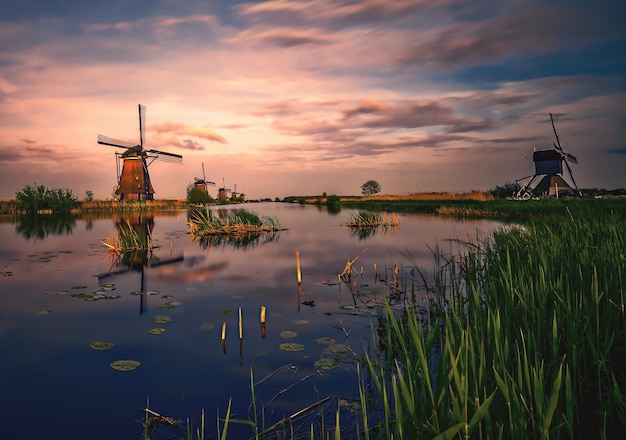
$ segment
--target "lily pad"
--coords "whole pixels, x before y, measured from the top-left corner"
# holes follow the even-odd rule
[[[332,369],[337,368],[341,365],[339,361],[337,359],[329,357],[321,357],[320,359],[316,361],[314,365],[318,368],[324,370],[328,370]]]
[[[171,317],[170,317],[166,315],[156,315],[153,320],[153,322],[158,323],[167,323],[171,321]]]
[[[141,291],[133,291],[128,294],[134,296],[139,296],[143,294],[143,292]]]
[[[279,345],[279,346],[281,350],[288,351],[296,352],[297,351],[303,351],[305,348],[303,344],[293,343],[283,343]]]
[[[156,327],[154,328],[148,329],[147,332],[153,334],[161,334],[165,332],[167,330],[164,328],[160,327]]]
[[[161,293],[158,291],[147,291],[146,294],[152,296],[158,295]]]
[[[223,315],[229,315],[234,314],[234,310],[230,309],[224,309],[219,312]]]
[[[333,345],[328,345],[324,351],[325,353],[329,353],[335,355],[339,355],[347,353],[351,351],[351,349],[348,345],[342,344],[331,344]]]
[[[317,344],[322,345],[329,346],[327,345],[332,345],[336,343],[336,340],[332,338],[328,337],[321,337],[323,338],[318,338],[316,341]]]
[[[280,336],[284,339],[289,339],[297,337],[297,333],[292,331],[282,331],[280,334]]]
[[[101,351],[110,350],[114,345],[113,343],[105,341],[95,341],[90,344],[90,347],[95,350]]]
[[[142,364],[138,361],[134,360],[118,360],[110,364],[111,367],[116,370],[121,371],[131,371],[135,369],[141,365]]]
[[[86,289],[87,287],[88,286],[80,285],[75,285],[77,286],[72,286],[71,289],[78,290]]]
[[[165,304],[158,307],[158,308],[162,310],[167,310],[174,309],[174,305],[170,304],[172,303],[167,303]]]

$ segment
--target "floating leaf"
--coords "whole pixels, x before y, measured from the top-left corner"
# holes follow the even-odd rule
[[[203,330],[210,330],[214,328],[214,324],[209,322],[205,322],[200,325],[200,328]]]
[[[102,341],[96,341],[89,344],[92,349],[100,351],[109,350],[113,348],[114,344],[110,342]]]
[[[141,365],[142,364],[138,361],[134,360],[118,360],[110,364],[111,367],[116,370],[121,371],[130,371],[135,369]]]
[[[280,336],[284,339],[289,339],[297,337],[297,333],[292,331],[282,331],[280,334]]]
[[[345,305],[340,305],[339,308],[343,310],[354,310],[355,308],[355,306],[354,305],[344,304]]]
[[[169,310],[174,308],[173,304],[167,303],[163,305],[158,307],[159,309],[164,310]]]
[[[340,344],[331,344],[333,345],[328,345],[324,351],[324,353],[329,353],[335,355],[339,355],[344,354],[351,351],[351,349],[348,345]]]
[[[293,343],[283,343],[279,346],[281,350],[288,351],[296,352],[297,351],[303,351],[305,348],[303,344]]]
[[[331,345],[336,343],[336,340],[332,338],[328,337],[321,337],[323,338],[318,338],[316,341],[317,344],[322,345],[327,345],[325,346]]]
[[[234,310],[230,309],[224,309],[219,312],[223,315],[230,315],[234,313]]]
[[[324,370],[328,370],[340,367],[340,363],[337,359],[328,357],[322,357],[317,361],[316,361],[314,365],[318,368]]]
[[[167,323],[171,321],[171,317],[170,317],[166,315],[156,315],[153,320],[153,322],[158,323]]]
[[[139,291],[133,291],[128,294],[134,296],[139,296],[143,294],[143,292]]]
[[[161,293],[158,291],[147,291],[146,294],[152,296],[158,295]]]
[[[172,295],[166,294],[167,295],[162,295],[161,298],[164,299],[169,299],[173,297]]]
[[[77,290],[86,289],[87,287],[88,286],[79,285],[75,285],[77,286],[72,286],[71,289]]]
[[[69,293],[67,290],[60,290],[55,292],[55,295],[65,295]]]
[[[148,333],[155,334],[161,334],[165,332],[166,330],[167,329],[160,327],[156,327],[158,328],[152,328],[147,330]]]

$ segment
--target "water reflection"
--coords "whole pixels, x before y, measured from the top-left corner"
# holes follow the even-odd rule
[[[20,234],[28,240],[44,239],[49,235],[70,235],[76,225],[76,216],[70,214],[65,215],[21,215],[16,218],[16,232]]]
[[[360,241],[370,238],[378,234],[382,234],[384,235],[390,232],[394,235],[399,232],[399,225],[393,225],[389,226],[380,227],[382,226],[360,227],[348,227],[350,237],[356,238]]]
[[[256,246],[274,242],[278,240],[280,235],[280,231],[274,232],[254,234],[249,234],[233,236],[227,235],[218,235],[202,237],[195,239],[202,249],[208,249],[212,247],[225,246],[231,246],[236,249],[247,249],[256,247]]]
[[[146,268],[151,268],[178,263],[184,260],[183,255],[175,256],[170,255],[167,259],[160,258],[153,252],[152,235],[155,225],[154,212],[146,211],[137,211],[137,212],[117,214],[112,217],[118,233],[123,234],[125,229],[131,228],[134,232],[138,243],[148,243],[148,249],[128,251],[117,253],[112,251],[106,257],[112,262],[107,273],[98,275],[98,282],[101,287],[109,284],[114,277],[126,275],[133,272],[140,274],[140,285],[136,295],[140,297],[140,315],[147,311],[147,301],[148,291],[146,281]]]

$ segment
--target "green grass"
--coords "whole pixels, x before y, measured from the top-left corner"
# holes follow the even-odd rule
[[[423,315],[408,301],[399,313],[388,305],[381,313],[377,354],[364,356],[364,364],[374,385],[373,401],[382,402],[375,413],[377,438],[496,438],[519,439],[572,438],[619,438],[626,424],[626,365],[620,360],[626,358],[626,316],[624,310],[626,290],[626,243],[623,214],[611,212],[572,211],[568,217],[553,217],[529,223],[525,228],[498,232],[493,239],[445,254],[437,251],[435,269],[421,278],[431,297],[429,314]]]
[[[229,211],[220,217],[210,210],[192,211],[188,221],[189,233],[194,236],[203,237],[217,235],[238,236],[242,235],[259,234],[278,231],[282,229],[278,221],[270,217],[264,216],[260,216],[253,212],[245,210],[235,210]]]
[[[342,225],[344,226],[354,228],[370,228],[383,227],[396,226],[400,223],[397,214],[380,213],[364,211],[359,211],[351,216],[348,221]]]
[[[120,224],[117,231],[110,234],[102,243],[114,254],[119,254],[131,252],[152,251],[153,249],[153,242],[151,233],[149,228],[145,229],[140,224],[137,230],[127,219],[125,222]]]

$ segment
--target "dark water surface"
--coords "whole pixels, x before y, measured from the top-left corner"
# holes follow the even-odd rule
[[[375,319],[365,316],[370,310],[359,301],[355,309],[353,295],[336,281],[347,262],[362,253],[355,265],[364,275],[356,278],[360,291],[385,291],[384,283],[393,265],[433,267],[431,246],[447,247],[447,238],[473,239],[500,226],[490,221],[467,222],[422,215],[399,215],[400,226],[360,238],[342,225],[355,211],[344,209],[334,215],[312,206],[265,203],[244,206],[251,211],[277,219],[287,230],[267,239],[243,243],[225,241],[208,245],[193,240],[186,233],[187,211],[154,212],[128,218],[131,222],[149,228],[158,247],[150,258],[114,263],[101,242],[115,230],[120,218],[79,219],[44,226],[30,222],[0,223],[0,438],[134,439],[142,437],[142,425],[147,399],[151,409],[184,421],[188,416],[197,427],[201,410],[206,410],[207,436],[215,434],[216,413],[223,417],[232,397],[232,417],[250,419],[250,375],[253,370],[258,407],[266,406],[266,426],[327,396],[333,396],[332,413],[337,409],[337,399],[359,399],[354,365],[345,361],[336,369],[322,370],[315,366],[326,347],[315,341],[329,337],[359,353],[367,346]],[[124,372],[112,369],[111,362],[126,359],[142,362],[136,370]],[[230,425],[228,438],[248,438],[253,434],[249,427]],[[115,343],[110,351],[98,351],[89,347],[95,340]],[[304,351],[281,351],[280,344],[289,342],[304,344]],[[302,284],[299,291],[296,276],[296,250],[301,254]],[[260,328],[259,313],[261,306],[268,308],[265,332]],[[243,340],[240,346],[238,323],[239,307],[243,317]],[[226,347],[221,344],[222,323],[227,322]],[[170,323],[154,323],[156,315],[169,316]],[[163,334],[150,334],[148,329],[165,328]],[[374,263],[382,280],[376,280]]]

